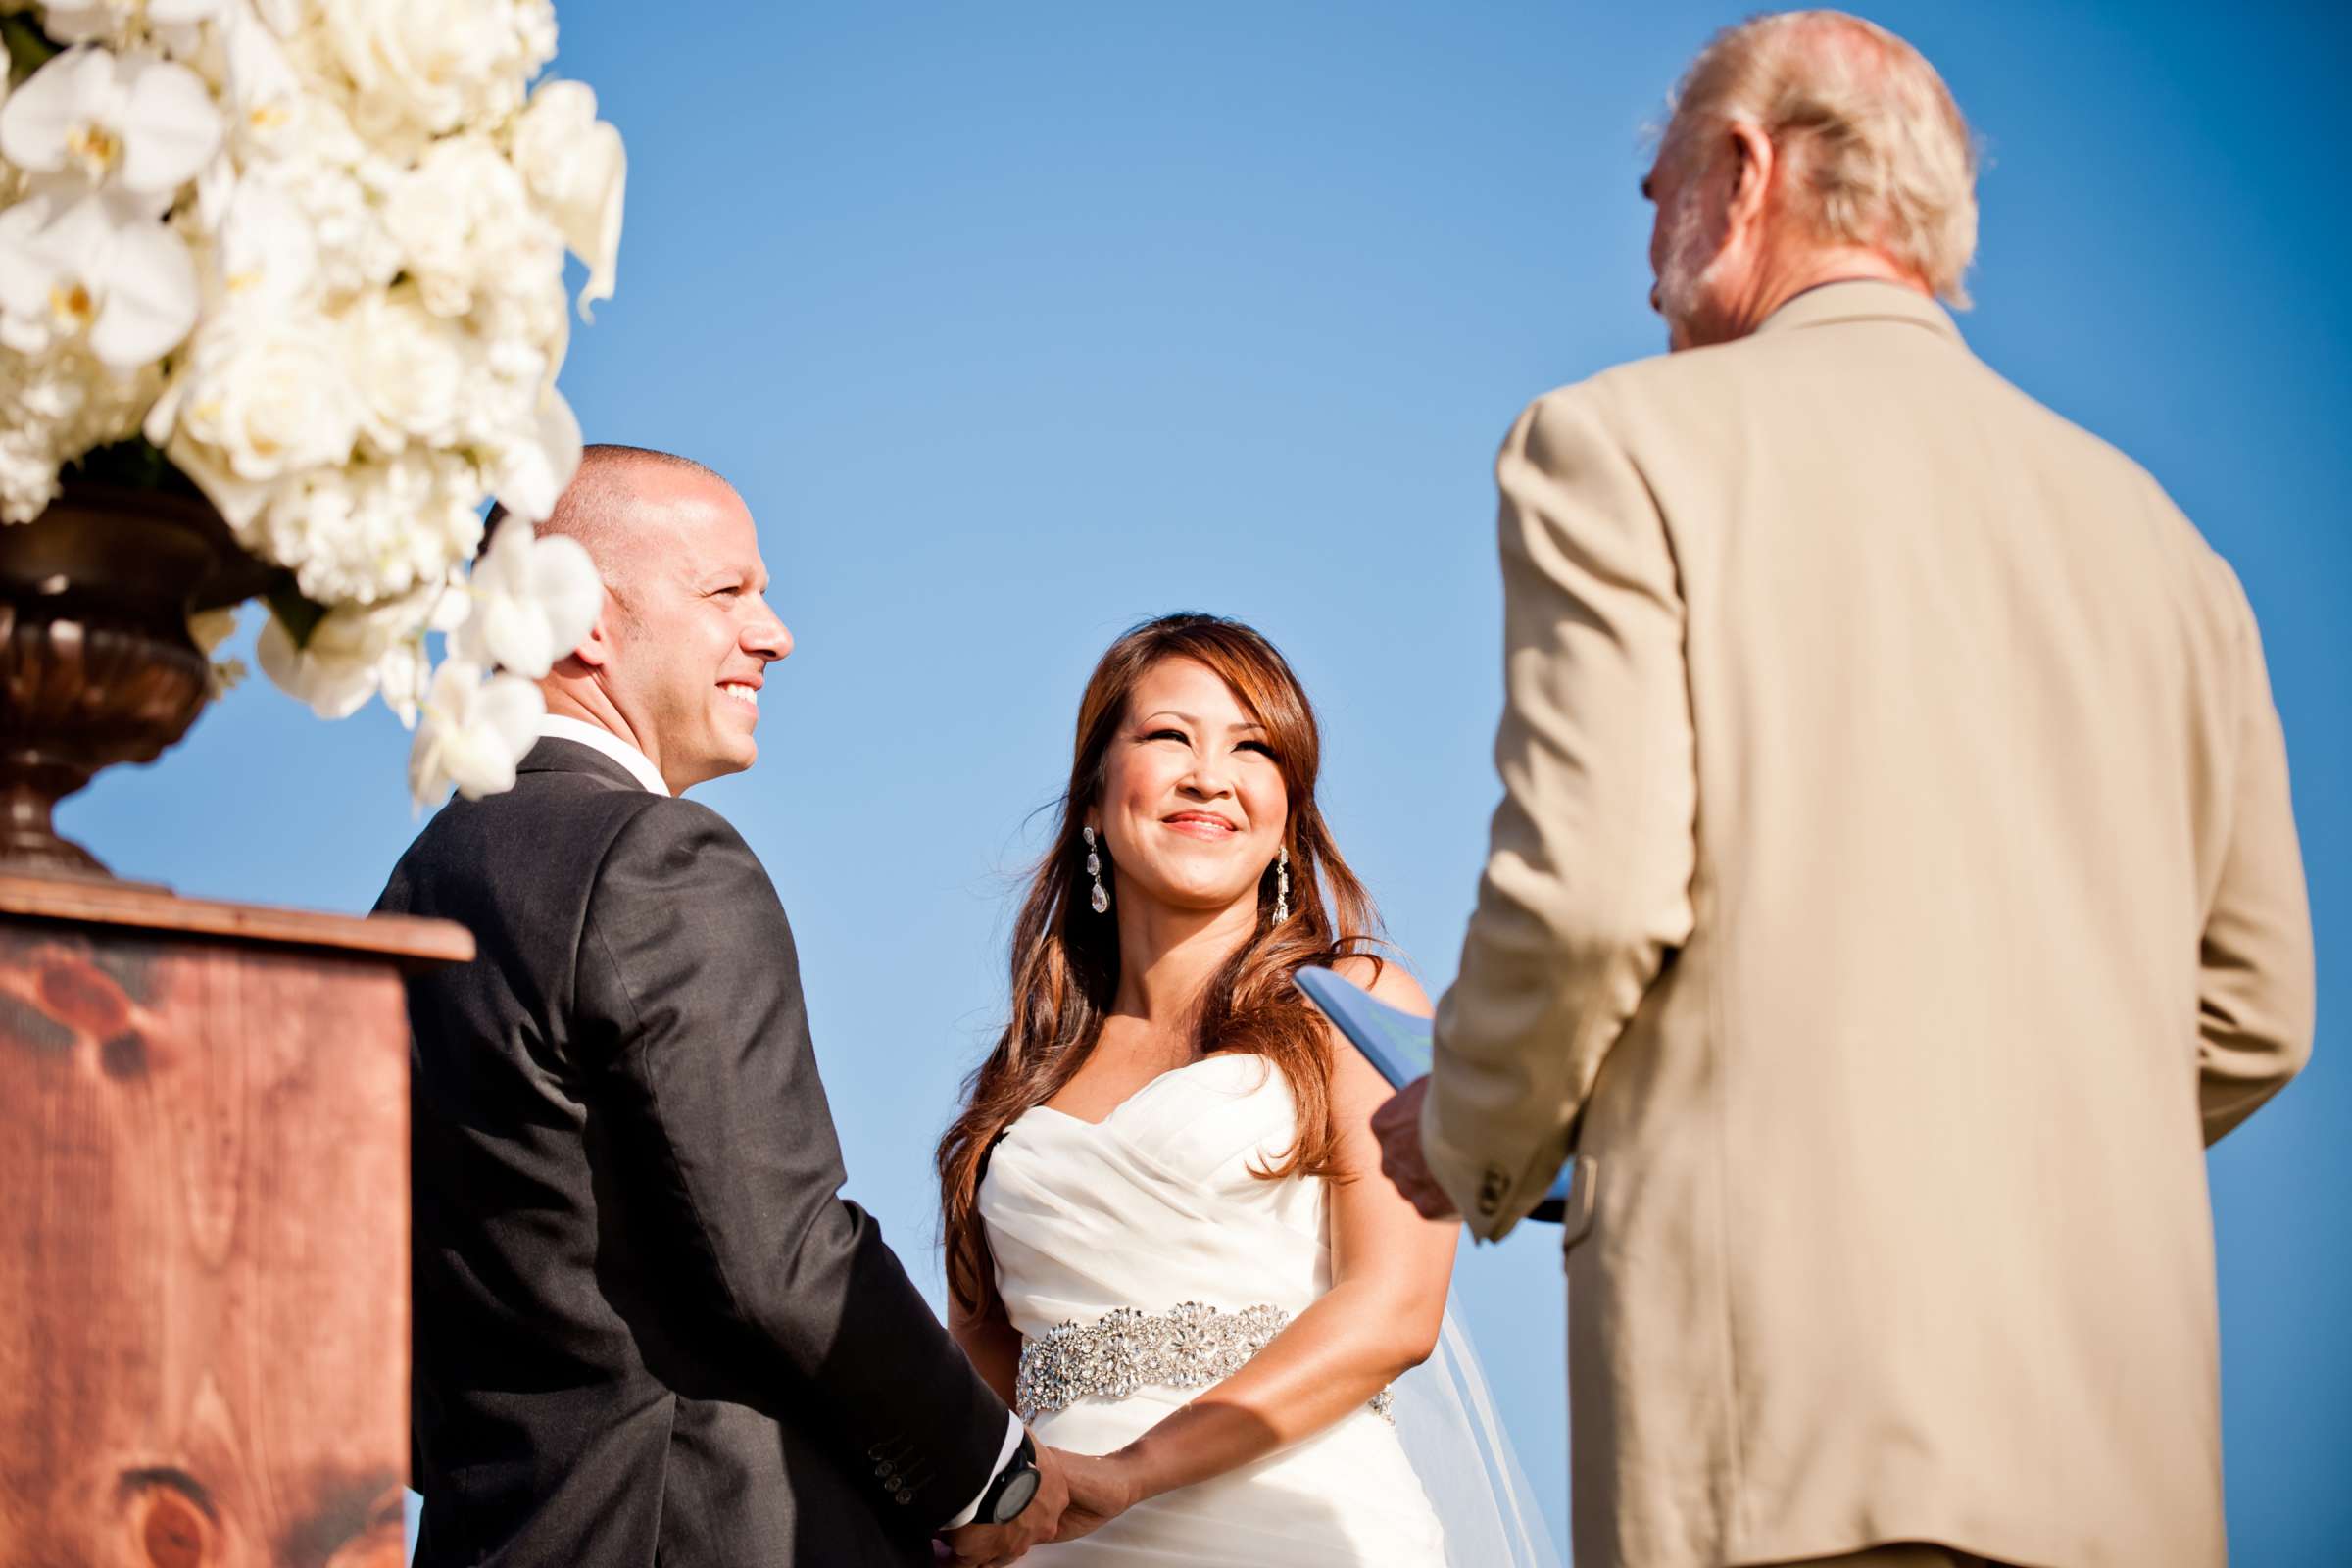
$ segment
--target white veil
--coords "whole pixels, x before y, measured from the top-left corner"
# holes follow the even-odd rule
[[[1438,1345],[1428,1360],[1394,1383],[1396,1430],[1445,1532],[1448,1568],[1562,1568],[1567,1560],[1557,1549],[1497,1413],[1478,1360],[1449,1298]]]

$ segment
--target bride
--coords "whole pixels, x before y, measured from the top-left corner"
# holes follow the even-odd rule
[[[1022,904],[1012,949],[1011,1017],[939,1149],[953,1329],[976,1366],[1048,1446],[1099,1459],[1069,1461],[1073,1505],[1041,1560],[1059,1568],[1226,1564],[1413,1568],[1544,1560],[1537,1552],[1466,1555],[1407,1454],[1393,1385],[1452,1335],[1446,1305],[1458,1227],[1424,1221],[1382,1176],[1368,1121],[1389,1086],[1305,1004],[1290,978],[1301,964],[1331,964],[1394,1004],[1426,1014],[1428,1001],[1412,978],[1365,953],[1376,924],[1368,895],[1340,856],[1314,801],[1320,739],[1307,699],[1279,652],[1250,628],[1214,617],[1182,614],[1141,624],[1106,651],[1083,694],[1062,821]],[[1521,1502],[1502,1510],[1522,1544],[1534,1516]],[[1473,1388],[1490,1442],[1499,1430]]]

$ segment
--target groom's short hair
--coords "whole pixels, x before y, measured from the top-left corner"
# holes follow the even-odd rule
[[[574,539],[588,551],[609,593],[625,602],[632,575],[629,543],[636,529],[630,514],[630,475],[652,469],[693,475],[726,485],[724,477],[704,464],[675,453],[616,443],[596,443],[585,446],[573,477],[561,494],[549,517],[534,526],[538,536],[561,535]],[[481,549],[512,516],[502,504],[494,506],[485,522]]]

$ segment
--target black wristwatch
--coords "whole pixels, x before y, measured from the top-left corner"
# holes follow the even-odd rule
[[[1004,1525],[1018,1516],[1028,1505],[1038,1491],[1041,1478],[1036,1462],[1036,1449],[1031,1436],[1024,1430],[1020,1443],[1004,1468],[999,1472],[982,1495],[975,1517],[982,1522],[993,1525]]]

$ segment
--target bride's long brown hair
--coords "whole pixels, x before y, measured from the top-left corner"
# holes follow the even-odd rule
[[[975,1201],[989,1152],[1015,1119],[1058,1093],[1090,1056],[1118,987],[1119,953],[1115,918],[1093,911],[1080,830],[1101,797],[1107,750],[1146,672],[1168,659],[1194,659],[1222,678],[1250,716],[1263,726],[1286,789],[1289,814],[1282,841],[1290,855],[1291,913],[1275,924],[1276,873],[1271,865],[1259,881],[1256,933],[1208,980],[1193,1013],[1195,1051],[1262,1054],[1284,1073],[1297,1104],[1298,1136],[1279,1164],[1257,1173],[1269,1179],[1301,1172],[1329,1176],[1336,1169],[1337,1136],[1329,1104],[1329,1033],[1291,980],[1297,969],[1364,952],[1378,937],[1373,902],[1338,852],[1314,797],[1321,742],[1311,704],[1286,661],[1270,642],[1247,624],[1190,612],[1143,622],[1112,643],[1093,672],[1079,706],[1072,762],[1051,844],[1030,877],[1010,946],[1010,1017],[991,1052],[967,1081],[964,1106],[937,1147],[949,1286],[959,1307],[977,1313],[996,1298],[994,1268]],[[1102,884],[1116,896],[1116,868],[1102,846]]]

